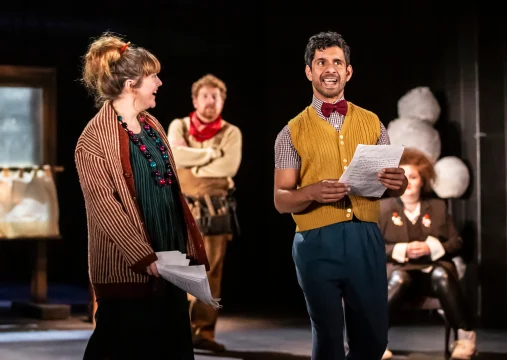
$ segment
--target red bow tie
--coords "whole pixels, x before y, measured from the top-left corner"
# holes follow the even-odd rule
[[[324,102],[321,107],[321,111],[322,113],[325,117],[329,117],[333,111],[335,111],[344,116],[345,116],[347,112],[348,106],[347,102],[344,100],[342,100],[334,104],[332,104]]]

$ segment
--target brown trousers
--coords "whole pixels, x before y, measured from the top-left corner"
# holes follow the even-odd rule
[[[231,239],[232,235],[227,234],[225,235],[204,236],[203,239],[206,252],[210,266],[210,270],[207,274],[210,287],[211,293],[214,298],[219,298],[221,291],[221,284],[223,269],[223,264],[226,252],[227,242]],[[190,306],[190,316],[193,335],[210,340],[214,340],[215,336],[215,331],[218,315],[218,311],[211,306],[205,304],[189,294]]]

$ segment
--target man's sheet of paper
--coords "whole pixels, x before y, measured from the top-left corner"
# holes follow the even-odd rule
[[[367,145],[359,144],[356,149],[353,158],[339,180],[339,182],[349,185],[350,189],[349,194],[367,197],[381,197],[387,188],[379,181],[377,176],[379,171],[384,168],[394,168],[398,167],[404,148],[402,145]]]
[[[205,303],[216,308],[220,308],[219,299],[213,298],[210,289],[206,271],[204,265],[189,265],[189,261],[184,254],[178,251],[165,251],[156,253],[158,260],[155,262],[160,275],[166,280]]]

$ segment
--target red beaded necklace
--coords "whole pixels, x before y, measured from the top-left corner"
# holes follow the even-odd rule
[[[145,117],[141,116],[139,120],[142,127],[146,132],[155,142],[161,154],[165,164],[165,169],[163,176],[157,168],[157,164],[153,159],[151,154],[143,143],[141,137],[136,135],[130,130],[128,128],[127,124],[123,121],[121,116],[117,116],[117,118],[123,128],[129,136],[129,139],[136,145],[147,160],[152,172],[152,175],[159,186],[168,186],[172,184],[172,179],[174,175],[171,169],[171,165],[169,160],[169,156],[163,143],[151,126],[145,122]]]

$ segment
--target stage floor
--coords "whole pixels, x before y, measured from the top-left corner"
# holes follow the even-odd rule
[[[196,349],[196,360],[309,360],[311,352],[311,331],[307,319],[248,317],[223,315],[218,322],[217,340],[224,343],[230,351],[220,354],[210,354]],[[37,321],[4,316],[0,321],[0,360],[80,360],[92,329],[91,324],[78,317],[63,321]],[[444,338],[443,326],[437,325],[423,326],[396,326],[391,329],[389,348],[393,351],[395,360],[408,359],[443,360]],[[490,360],[507,359],[507,331],[482,330],[478,332],[478,345],[480,353],[477,359]]]

